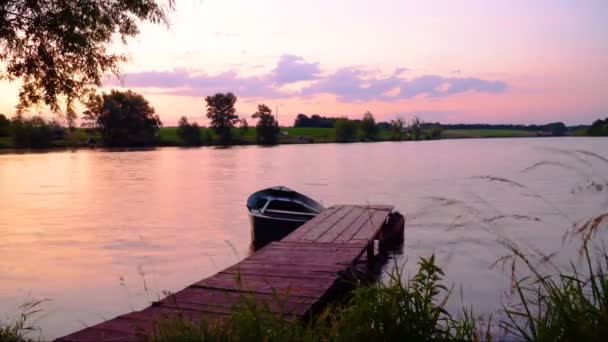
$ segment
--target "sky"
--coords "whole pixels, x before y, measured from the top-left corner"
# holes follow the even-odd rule
[[[237,96],[237,114],[249,118],[261,102],[278,112],[279,124],[289,126],[298,113],[359,118],[369,109],[379,121],[417,116],[424,121],[448,123],[542,123],[562,121],[569,125],[588,124],[608,113],[608,0],[452,0],[448,1],[414,0],[177,0],[176,9],[171,13],[169,26],[142,24],[141,34],[124,45],[116,41],[111,50],[124,53],[130,58],[122,67],[121,78],[107,77],[102,90],[129,89],[142,93],[155,108],[165,126],[174,125],[181,115],[205,125],[205,96],[230,91]],[[19,83],[0,82],[0,112],[13,113]]]

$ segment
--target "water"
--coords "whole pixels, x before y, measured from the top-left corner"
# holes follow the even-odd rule
[[[533,139],[496,139],[360,144],[288,145],[270,148],[252,147],[180,149],[167,148],[145,151],[114,152],[85,150],[27,154],[0,154],[0,314],[15,315],[17,306],[29,298],[52,299],[41,306],[45,313],[35,323],[42,328],[45,339],[53,338],[143,306],[163,296],[163,291],[177,291],[246,257],[250,249],[250,230],[244,201],[250,193],[268,186],[283,184],[320,200],[323,204],[354,203],[393,204],[406,215],[405,244],[394,257],[398,264],[409,258],[405,272],[413,271],[417,257],[435,253],[446,272],[447,282],[461,288],[466,302],[474,305],[478,312],[491,312],[499,306],[510,286],[509,273],[489,266],[507,251],[496,242],[505,237],[547,253],[556,251],[563,262],[575,254],[576,247],[562,242],[562,237],[572,224],[608,208],[608,191],[594,184],[608,184],[608,163],[577,149],[607,156],[608,138],[542,138]],[[522,186],[484,176],[502,177]],[[523,171],[538,162],[548,163]]]

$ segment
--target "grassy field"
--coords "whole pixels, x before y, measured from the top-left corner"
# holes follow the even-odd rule
[[[328,143],[335,142],[335,130],[331,128],[289,127],[281,127],[281,134],[278,142],[282,144],[301,143]],[[473,138],[490,138],[494,137],[498,138],[515,137],[533,137],[537,136],[537,132],[518,130],[476,129],[450,129],[442,131],[442,139]],[[79,128],[72,132],[68,132],[66,138],[54,142],[54,147],[80,147],[87,146],[87,142],[89,138],[93,138],[97,143],[101,142],[101,137],[97,134],[88,133],[84,128]],[[159,132],[159,146],[180,146],[184,144],[177,134],[177,127],[162,127]],[[251,126],[248,130],[244,131],[238,128],[233,129],[234,144],[256,144],[256,128]],[[217,135],[210,128],[201,128],[204,144],[208,145],[218,141]],[[0,149],[13,148],[13,143],[10,137],[0,137]],[[391,132],[387,130],[379,130],[377,140],[384,141],[391,140]]]
[[[537,136],[537,132],[532,131],[514,130],[488,129],[452,129],[448,130],[443,130],[442,134],[442,138],[446,139],[455,138],[480,138],[503,137],[533,137]]]

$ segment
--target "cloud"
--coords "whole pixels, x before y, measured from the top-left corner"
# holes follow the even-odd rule
[[[424,96],[435,98],[440,98],[467,92],[500,93],[507,89],[507,83],[499,80],[487,80],[471,77],[447,77],[439,75],[424,75],[408,78],[404,75],[409,69],[398,68],[388,75],[383,75],[376,71],[370,71],[360,67],[351,67],[341,68],[331,73],[322,74],[319,63],[310,63],[300,56],[290,55],[282,55],[274,69],[268,73],[256,76],[241,76],[234,70],[212,75],[200,70],[176,69],[172,71],[149,71],[128,73],[124,75],[122,84],[111,79],[107,84],[143,89],[152,88],[157,92],[170,95],[193,96],[205,96],[218,92],[232,91],[239,97],[256,98],[269,98],[304,97],[308,98],[322,94],[334,95],[340,102],[356,102],[376,100],[385,101],[392,101]],[[285,91],[282,86],[308,80],[307,86],[297,91]]]
[[[272,72],[274,77],[275,82],[279,85],[281,85],[303,81],[315,80],[320,73],[319,63],[308,63],[301,57],[293,55],[282,55],[279,60],[275,68]]]
[[[234,92],[237,96],[248,97],[254,97],[277,98],[287,95],[275,89],[269,77],[259,76],[240,77],[236,71],[229,71],[215,75],[209,75],[203,72],[197,71],[191,71],[184,69],[177,69],[172,71],[149,71],[145,72],[129,73],[123,76],[122,85],[115,81],[107,82],[111,85],[121,85],[126,87],[141,88],[159,88],[161,93],[170,95],[191,96],[206,96],[218,92]]]

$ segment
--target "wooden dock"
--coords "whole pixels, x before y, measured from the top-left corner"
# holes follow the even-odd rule
[[[265,302],[272,311],[298,318],[304,318],[322,308],[340,289],[341,285],[355,267],[372,259],[378,254],[374,241],[379,241],[379,247],[403,236],[404,218],[400,215],[392,215],[392,206],[337,205],[327,209],[280,241],[271,243],[240,262],[161,300],[142,310],[126,314],[60,338],[56,341],[138,341],[143,334],[151,335],[155,320],[176,315],[193,320],[221,320],[229,315],[242,297],[247,296]],[[285,295],[285,302],[276,303],[276,293]]]

